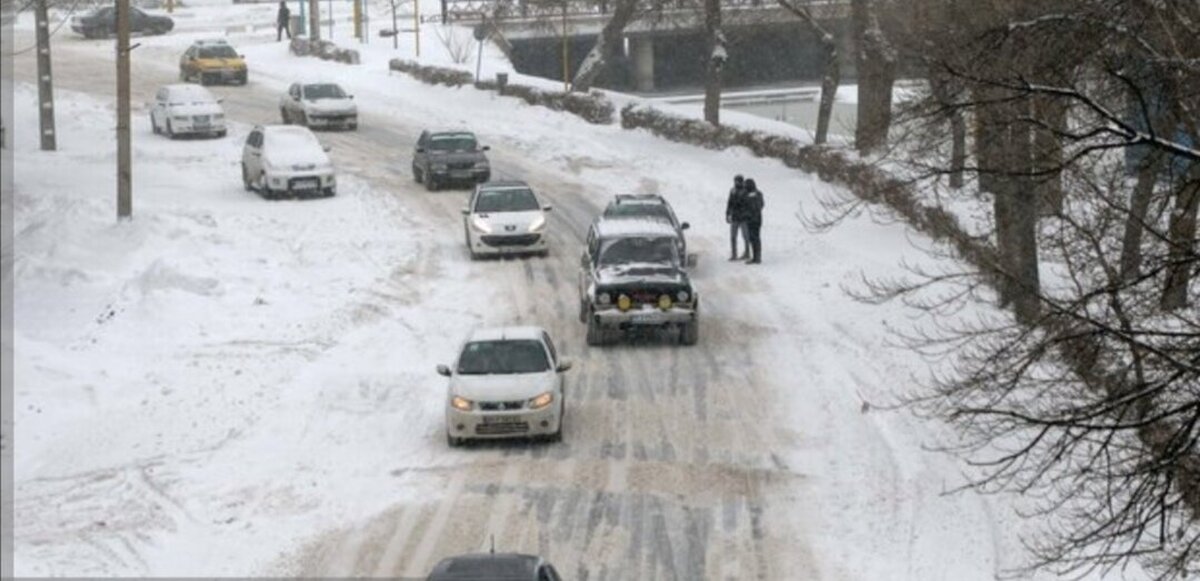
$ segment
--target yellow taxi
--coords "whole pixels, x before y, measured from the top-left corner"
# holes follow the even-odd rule
[[[186,82],[195,80],[204,85],[219,83],[230,83],[245,85],[248,80],[248,69],[243,56],[239,54],[223,39],[198,40],[185,51],[180,60],[180,80]]]

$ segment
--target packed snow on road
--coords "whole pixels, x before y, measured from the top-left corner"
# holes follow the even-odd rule
[[[176,33],[145,39],[134,55],[134,215],[130,221],[116,221],[111,43],[56,35],[58,152],[38,151],[33,56],[15,59],[13,146],[15,253],[15,568],[18,576],[425,575],[444,556],[496,548],[543,556],[568,579],[988,579],[1026,563],[1016,499],[953,491],[965,482],[961,460],[927,449],[955,441],[946,426],[874,404],[894,402],[930,371],[924,359],[895,345],[889,332],[921,325],[921,313],[899,304],[869,305],[847,296],[867,277],[902,276],[904,263],[932,266],[927,240],[902,225],[855,215],[828,232],[811,232],[802,222],[845,191],[743,150],[707,151],[474,90],[431,86],[386,70],[393,49],[374,38],[356,67],[290,55],[271,30],[229,30],[238,13],[271,15],[258,7],[204,5],[183,10]],[[606,346],[587,346],[576,284],[589,225],[615,194],[660,194],[689,225],[687,243],[700,262],[688,273],[702,297],[700,336],[694,347],[651,334]],[[446,439],[447,380],[434,367],[452,362],[471,330],[506,325],[542,326],[575,366],[565,372],[563,441],[486,443],[450,448]],[[472,260],[463,241],[468,187],[431,192],[413,180],[410,164],[417,136],[425,129],[470,130],[487,146],[494,179],[524,180],[546,204],[548,256]],[[336,196],[268,201],[242,184],[243,145],[255,124],[279,124],[278,99],[293,81],[334,80],[356,97],[359,130],[316,133],[337,170]],[[174,139],[152,133],[147,107],[157,87],[178,81],[178,57],[197,37],[226,34],[250,66],[248,86],[211,88],[226,109],[227,137]],[[762,265],[731,262],[724,208],[733,175],[753,176],[765,195]],[[422,45],[427,63],[448,62],[432,24]],[[798,128],[731,114],[727,119],[808,137]],[[489,48],[485,74],[512,69]],[[514,75],[512,82],[555,84]]]

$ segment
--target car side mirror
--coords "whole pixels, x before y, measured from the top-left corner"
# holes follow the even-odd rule
[[[423,153],[425,152],[425,148],[421,147],[417,147],[415,151],[417,152],[415,153]]]
[[[586,267],[588,266],[589,262],[589,258],[588,254],[585,252],[581,254],[580,262],[581,266]]]
[[[443,364],[439,364],[436,368],[438,374],[447,377],[451,377],[451,371],[448,366]]]
[[[327,152],[331,151],[332,147],[331,145],[325,145],[322,147],[325,152]]]
[[[223,104],[224,100],[224,98],[219,98],[215,101],[219,104]]]
[[[466,206],[462,207],[461,212],[464,216],[469,215],[470,213],[469,207]]]
[[[686,230],[690,228],[690,224],[688,222],[685,222],[681,223],[680,228],[682,230]]]
[[[559,360],[556,370],[558,372],[564,372],[570,370],[573,366],[574,362],[570,357],[564,357]]]
[[[543,211],[546,212],[552,211],[553,207],[552,205],[544,205],[542,208]]]
[[[245,59],[245,56],[242,54],[237,54],[238,58]]]
[[[485,145],[481,147],[482,152],[483,151],[488,151],[490,150],[490,146]]]
[[[350,94],[352,95],[348,95],[348,98],[352,100],[354,99],[354,95]]]

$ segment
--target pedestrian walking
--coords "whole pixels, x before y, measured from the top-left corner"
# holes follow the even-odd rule
[[[744,183],[745,189],[744,200],[746,221],[752,253],[752,257],[748,260],[746,264],[761,264],[761,238],[762,212],[765,205],[763,195],[758,189],[753,179],[746,179]]]
[[[282,40],[283,33],[286,33],[289,40],[292,38],[290,31],[290,11],[285,1],[281,0],[279,3],[279,8],[277,14],[277,42]]]
[[[742,237],[744,252],[741,258],[746,260],[750,255],[750,241],[745,216],[745,184],[743,176],[739,174],[734,177],[734,185],[729,194],[726,210],[726,220],[730,227],[731,261],[739,259],[737,249],[739,236]]]

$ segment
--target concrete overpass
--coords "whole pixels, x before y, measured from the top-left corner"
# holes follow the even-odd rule
[[[576,70],[610,16],[615,0],[443,0],[442,21],[476,26],[488,19],[508,46],[515,67],[524,73],[560,79],[565,57],[571,71]],[[696,0],[642,0],[625,32],[623,46],[611,57],[612,65],[599,82],[599,86],[644,92],[701,85],[703,79],[705,42],[702,4]],[[722,19],[730,56],[725,69],[724,82],[731,87],[818,80],[823,54],[815,37],[796,17],[770,0],[722,0]],[[854,55],[847,0],[810,0],[804,3],[818,20],[838,38],[842,55]],[[843,78],[854,78],[853,58],[843,58]]]

